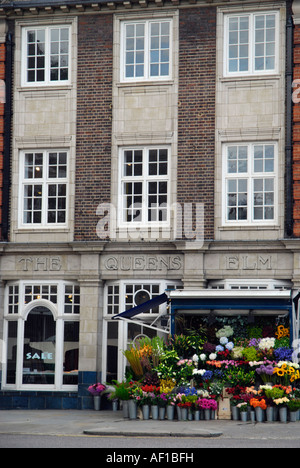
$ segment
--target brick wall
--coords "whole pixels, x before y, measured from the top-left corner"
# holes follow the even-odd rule
[[[205,213],[205,239],[213,239],[214,235],[214,165],[215,155],[214,151],[215,131],[215,87],[216,65],[216,8],[191,8],[180,10],[179,43],[179,94],[178,123],[178,203],[204,203]]]
[[[294,225],[294,234],[296,237],[300,237],[300,103],[295,103],[293,107],[293,187],[294,205],[293,209]],[[294,80],[300,80],[300,25],[295,25],[294,34]],[[297,96],[300,97],[300,92]],[[298,90],[295,88],[296,92]]]
[[[215,129],[215,84],[216,62],[216,8],[192,9],[180,10],[179,53],[179,97],[178,120],[178,182],[177,187],[179,203],[205,203],[205,238],[212,239],[214,235],[214,151]],[[110,201],[111,167],[110,163],[111,153],[112,51],[113,42],[112,15],[88,15],[79,18],[78,33],[78,84],[76,173],[75,240],[96,240],[96,226],[99,219],[96,215],[97,205]]]
[[[113,15],[88,15],[79,17],[78,28],[78,68],[77,125],[76,172],[75,223],[75,240],[97,240],[96,227],[99,219],[96,215],[97,206],[101,203],[110,202],[111,168],[111,132],[112,124],[111,120],[112,90],[113,26]]]

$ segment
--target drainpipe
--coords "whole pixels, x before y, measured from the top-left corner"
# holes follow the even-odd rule
[[[3,174],[3,194],[2,198],[3,202],[2,219],[2,232],[3,240],[8,242],[9,232],[9,205],[11,177],[11,132],[12,110],[12,77],[13,55],[13,46],[12,35],[9,31],[6,38],[6,53],[5,72],[6,94],[6,99],[4,117],[4,141]]]
[[[286,105],[286,225],[285,229],[287,238],[293,236],[293,163],[292,159],[293,155],[293,117],[292,94],[293,72],[293,21],[292,16],[289,16],[287,20],[286,33]]]

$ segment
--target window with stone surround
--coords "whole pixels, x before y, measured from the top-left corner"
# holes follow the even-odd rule
[[[120,188],[119,221],[119,225],[133,224],[146,226],[154,224],[161,225],[169,223],[169,175],[170,171],[169,164],[169,147],[143,147],[141,148],[125,148],[121,150]]]
[[[21,186],[20,201],[20,227],[34,226],[39,227],[64,226],[67,224],[67,191],[68,161],[68,155],[66,151],[44,151],[28,151],[21,153]]]
[[[3,388],[11,389],[42,390],[77,390],[78,378],[78,373],[80,306],[80,287],[76,283],[60,281],[53,282],[42,281],[35,283],[25,281],[9,282],[5,291],[4,328],[4,343],[6,343],[5,361],[3,371]]]
[[[169,79],[171,75],[171,20],[164,20],[155,19],[150,20],[123,22],[121,30],[121,81],[131,81],[154,80]]]
[[[277,216],[277,145],[273,143],[251,143],[247,144],[225,144],[223,150],[223,220],[225,225],[266,225],[275,223]]]
[[[70,26],[64,26],[54,25],[52,26],[36,26],[23,28],[22,33],[22,43],[23,47],[22,54],[22,84],[25,86],[36,85],[65,84],[69,82],[70,76]]]
[[[224,72],[225,76],[232,76],[255,75],[276,73],[278,68],[279,42],[279,19],[278,12],[270,12],[235,14],[225,15],[224,62]]]

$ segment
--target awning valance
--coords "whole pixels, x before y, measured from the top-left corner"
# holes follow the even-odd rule
[[[175,315],[179,313],[184,313],[206,314],[212,312],[217,315],[234,315],[251,313],[255,315],[290,315],[290,319],[291,328],[293,328],[292,312],[293,308],[291,291],[267,290],[219,290],[207,289],[198,291],[180,290],[170,291],[169,295],[171,302],[171,315],[172,319],[171,328],[172,333],[174,333],[175,323]]]

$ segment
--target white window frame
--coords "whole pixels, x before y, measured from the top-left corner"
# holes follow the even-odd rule
[[[265,141],[261,142],[237,142],[223,144],[222,157],[222,220],[223,226],[232,226],[230,227],[241,226],[245,227],[252,226],[273,226],[278,224],[278,205],[279,201],[278,188],[278,143],[273,141]],[[274,218],[269,220],[254,220],[254,179],[274,179]],[[227,185],[229,180],[238,180],[241,179],[247,179],[247,219],[243,220],[227,220],[227,195],[228,194]],[[254,146],[269,145],[274,146],[274,172],[254,172]],[[228,147],[245,147],[246,145],[248,152],[248,160],[247,172],[235,173],[228,173]]]
[[[30,26],[22,27],[22,48],[21,55],[22,53],[21,70],[21,86],[27,87],[46,86],[56,86],[69,85],[71,82],[71,63],[72,59],[71,54],[71,41],[72,35],[71,26],[68,24],[61,24],[45,25],[41,26],[33,24]],[[27,32],[31,30],[40,31],[45,30],[45,66],[44,64],[45,76],[43,81],[28,81],[27,72],[27,61],[28,57],[27,50]],[[68,29],[69,33],[68,42],[68,65],[64,68],[68,68],[68,79],[64,80],[51,80],[51,66],[50,62],[51,58],[51,53],[50,48],[51,42],[50,35],[52,29]]]
[[[146,280],[130,280],[110,281],[105,284],[104,289],[103,337],[102,344],[102,376],[104,380],[106,379],[107,369],[107,335],[108,323],[113,321],[113,322],[118,324],[118,345],[117,380],[119,381],[124,380],[126,364],[126,358],[123,353],[123,350],[127,349],[128,343],[128,324],[126,320],[112,320],[112,317],[118,313],[124,312],[126,308],[126,285],[134,285],[141,284],[146,285],[160,285],[159,294],[163,294],[168,287],[176,288],[182,286],[181,281],[171,280],[152,279],[152,281]],[[119,307],[118,312],[111,314],[107,314],[108,306],[108,286],[119,286]],[[147,327],[143,330],[143,325],[148,321],[153,321],[158,314],[148,313],[143,313],[134,318],[140,321],[141,330],[147,332]],[[159,306],[159,314],[167,307],[166,303]],[[156,334],[160,337],[159,330]]]
[[[122,147],[119,151],[119,186],[118,221],[119,228],[124,228],[128,227],[135,228],[143,228],[154,227],[169,228],[170,224],[171,189],[170,183],[171,166],[171,146],[167,145],[154,145],[156,146]],[[151,182],[167,182],[167,187],[166,220],[159,221],[155,220],[154,221],[148,220],[148,212],[149,208],[148,203],[148,197],[149,193],[148,189]],[[142,214],[140,221],[127,221],[123,218],[126,211],[126,199],[124,191],[125,183],[131,183],[129,182],[142,183],[142,202],[141,206]],[[152,150],[167,150],[167,175],[148,175],[149,165],[149,152]],[[143,173],[141,176],[126,176],[124,173],[124,160],[126,151],[142,151],[143,159],[142,165]]]
[[[235,76],[239,77],[246,76],[258,76],[271,75],[279,73],[279,56],[280,50],[279,46],[280,36],[280,27],[279,11],[261,11],[230,14],[224,14],[224,52],[223,50],[224,57],[223,64],[224,62],[224,68],[223,73],[225,77],[231,77]],[[255,33],[254,22],[256,16],[271,15],[275,15],[275,64],[274,69],[268,70],[255,70]],[[243,17],[249,17],[249,35],[248,42],[249,40],[248,70],[244,71],[237,71],[229,72],[229,20],[234,17],[238,18]]]
[[[3,338],[4,347],[7,342],[8,330],[8,322],[13,321],[18,323],[17,339],[16,374],[16,380],[15,384],[6,384],[7,362],[5,358],[3,365],[3,371],[2,388],[9,390],[60,391],[78,391],[78,385],[69,385],[63,384],[63,370],[64,322],[80,322],[80,314],[68,313],[64,312],[65,300],[64,302],[65,286],[76,286],[79,284],[74,282],[40,280],[41,281],[22,281],[16,282],[10,282],[6,285],[4,299],[4,317]],[[55,364],[55,380],[54,384],[45,384],[41,385],[35,384],[23,384],[23,360],[24,338],[25,322],[29,314],[34,308],[39,306],[43,306],[50,310],[56,323],[56,341]],[[48,285],[57,287],[57,304],[45,299],[36,299],[25,304],[25,286],[30,286],[34,285],[39,286]],[[9,314],[9,286],[19,286],[19,304],[18,313]],[[3,349],[4,355],[6,357],[6,349]]]
[[[164,81],[172,79],[172,55],[173,51],[172,42],[172,38],[173,20],[170,18],[154,18],[150,20],[141,20],[121,21],[121,27],[120,68],[120,82],[131,82],[154,81]],[[150,28],[152,23],[169,23],[169,71],[168,75],[151,76],[150,67]],[[126,77],[126,25],[136,25],[144,24],[145,28],[144,43],[144,72],[143,76],[137,77]]]
[[[247,279],[228,279],[222,280],[210,281],[208,285],[208,289],[235,290],[292,290],[292,282],[284,280],[262,279],[258,281]]]
[[[35,149],[33,150],[25,150],[20,152],[20,169],[19,176],[20,180],[19,189],[19,205],[18,209],[19,213],[19,228],[28,229],[57,229],[66,228],[68,225],[69,199],[69,187],[70,153],[67,149]],[[65,202],[65,222],[59,223],[60,222],[50,223],[48,221],[48,202],[49,198],[48,191],[48,185],[66,185]],[[41,210],[41,223],[36,223],[33,222],[29,223],[24,222],[24,216],[25,208],[24,204],[25,196],[25,186],[35,186],[42,185],[42,190],[41,201],[42,205]],[[42,165],[43,175],[41,178],[25,178],[25,160],[26,154],[43,154],[43,167]],[[66,153],[66,177],[49,177],[49,153]],[[56,210],[49,210],[52,211],[57,211],[58,207]]]

